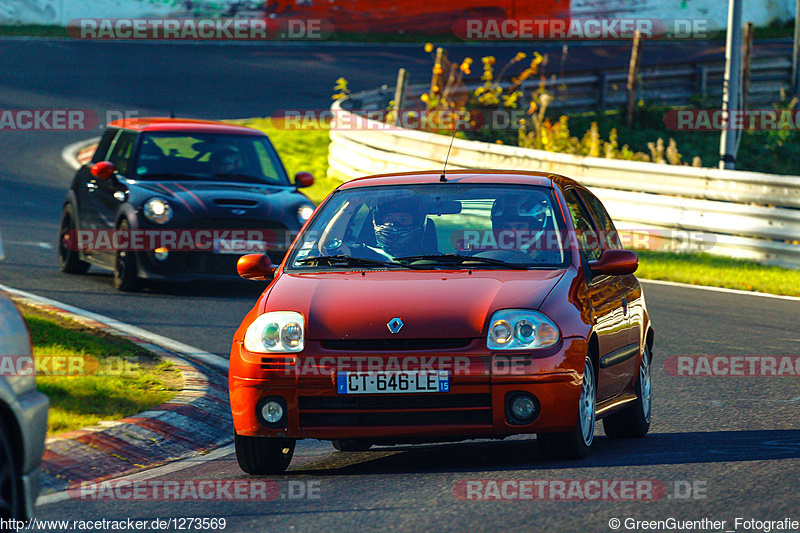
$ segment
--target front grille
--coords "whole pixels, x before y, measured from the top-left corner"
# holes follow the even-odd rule
[[[371,351],[375,352],[386,351],[427,350],[462,349],[468,347],[472,340],[468,338],[445,338],[443,339],[369,339],[347,340],[324,340],[320,342],[322,349],[344,351]]]
[[[491,394],[411,394],[406,395],[354,396],[319,397],[303,396],[299,398],[300,427],[418,426],[439,425],[492,425]]]
[[[186,224],[187,229],[226,230],[243,229],[285,231],[289,230],[286,226],[276,221],[260,219],[240,218],[198,218],[190,221]]]

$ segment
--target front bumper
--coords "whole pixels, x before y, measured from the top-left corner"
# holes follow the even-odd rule
[[[239,341],[233,344],[229,374],[230,397],[235,430],[238,435],[328,439],[368,439],[378,442],[503,437],[520,434],[571,430],[576,425],[587,344],[583,338],[566,338],[556,347],[536,357],[518,354],[514,364],[509,364],[509,355],[486,350],[484,340],[476,340],[462,350],[427,353],[421,350],[375,354],[331,352],[320,347],[319,343],[307,342],[304,352],[294,357],[289,354],[264,355],[247,352]],[[385,369],[415,370],[415,364],[428,364],[438,371],[445,367],[450,373],[450,391],[445,393],[381,394],[342,395],[336,392],[336,371],[352,370],[358,358],[381,361]],[[539,413],[531,423],[513,424],[506,415],[506,398],[521,391],[535,396],[539,406]],[[279,398],[285,402],[287,414],[284,427],[267,427],[257,416],[257,405],[263,398]]]

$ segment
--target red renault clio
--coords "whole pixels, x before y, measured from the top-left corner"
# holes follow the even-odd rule
[[[242,470],[251,474],[281,473],[289,466],[297,438],[328,439],[340,451],[364,451],[372,446],[535,434],[544,457],[581,458],[588,454],[599,418],[608,437],[642,437],[649,430],[651,407],[650,371],[653,333],[640,284],[633,274],[639,263],[635,253],[623,249],[613,223],[600,201],[576,180],[540,172],[462,171],[422,172],[364,177],[339,186],[315,211],[278,267],[262,254],[243,255],[238,264],[239,275],[252,280],[273,279],[234,336],[230,361],[229,382],[237,458]]]

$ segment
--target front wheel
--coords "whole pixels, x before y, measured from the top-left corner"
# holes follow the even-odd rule
[[[2,420],[0,420],[0,518],[6,521],[13,519],[21,519],[22,499],[21,484],[18,472],[19,461],[12,451],[11,444],[12,440]]]
[[[62,272],[73,274],[82,274],[86,273],[90,266],[88,262],[81,260],[79,252],[76,248],[77,242],[77,236],[74,213],[70,204],[66,204],[61,219],[59,232],[58,251],[59,266]]]
[[[283,473],[289,467],[295,448],[296,440],[288,438],[240,436],[234,433],[235,452],[239,466],[245,472],[252,475],[266,475]]]
[[[546,459],[581,459],[587,457],[593,440],[596,417],[596,383],[592,360],[587,356],[585,360],[585,365],[582,388],[578,408],[578,421],[573,431],[558,433],[543,433],[537,434],[537,439],[541,453]]]
[[[645,436],[649,430],[651,417],[651,403],[652,399],[651,384],[651,364],[650,349],[645,345],[635,390],[637,397],[636,401],[624,410],[609,416],[603,419],[604,431],[609,438],[636,438]]]
[[[138,276],[138,270],[135,256],[133,251],[122,249],[116,252],[113,274],[113,286],[118,290],[130,292],[138,290],[141,286],[141,282]],[[116,229],[121,232],[129,232],[129,224],[123,220]]]

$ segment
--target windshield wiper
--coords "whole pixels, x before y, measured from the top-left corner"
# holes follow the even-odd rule
[[[356,266],[381,267],[420,268],[415,266],[392,261],[384,261],[350,256],[341,254],[327,256],[309,257],[294,262],[297,264],[309,264],[313,263],[320,264],[326,264],[329,266]]]
[[[463,265],[466,263],[478,263],[482,265],[487,265],[498,266],[511,269],[527,270],[530,265],[518,263],[513,263],[495,259],[473,256],[457,254],[435,254],[431,255],[420,255],[395,258],[399,261],[431,261],[451,265]]]

